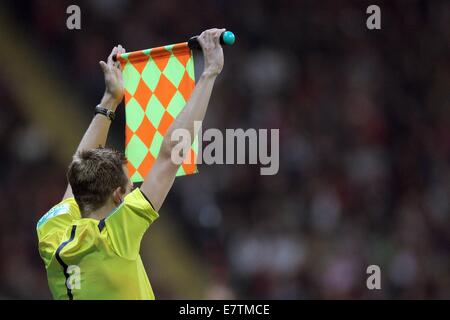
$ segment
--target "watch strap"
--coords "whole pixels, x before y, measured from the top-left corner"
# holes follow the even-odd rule
[[[115,112],[109,109],[105,108],[100,105],[97,105],[95,108],[95,114],[97,114],[99,113],[107,117],[112,121],[115,119]]]

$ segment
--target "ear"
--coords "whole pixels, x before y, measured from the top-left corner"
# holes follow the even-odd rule
[[[119,187],[114,190],[112,195],[114,203],[117,205],[121,204],[123,201],[123,194],[122,189],[123,188]]]

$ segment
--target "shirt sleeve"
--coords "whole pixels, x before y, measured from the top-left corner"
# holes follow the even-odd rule
[[[79,219],[81,216],[78,205],[73,197],[65,199],[53,207],[38,220],[36,227],[39,240],[40,239],[53,232],[69,226],[75,219]]]
[[[46,267],[47,267],[59,243],[59,238],[57,234],[64,231],[69,226],[73,223],[73,221],[81,217],[78,205],[73,197],[70,197],[62,201],[53,207],[38,220],[36,228],[38,239],[39,253],[44,262]]]
[[[149,227],[159,216],[140,189],[137,188],[126,196],[122,204],[106,218],[104,223],[109,237],[116,252],[120,256],[130,259],[136,259],[139,254],[141,241],[144,234]]]

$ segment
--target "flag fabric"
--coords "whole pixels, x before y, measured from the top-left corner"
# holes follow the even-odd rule
[[[169,127],[187,102],[195,86],[194,62],[192,52],[185,42],[171,45],[121,54],[118,59],[121,65],[125,90],[125,114],[126,118],[125,139],[125,153],[128,159],[129,176],[133,182],[142,182],[151,169],[158,154],[164,137]],[[195,161],[199,144],[195,138],[190,149],[176,176],[192,174],[197,172]]]

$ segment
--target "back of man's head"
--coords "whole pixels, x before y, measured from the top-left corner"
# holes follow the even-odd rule
[[[75,199],[83,216],[92,212],[103,206],[114,191],[119,187],[125,192],[128,180],[122,166],[127,163],[127,159],[123,153],[107,148],[96,148],[98,149],[84,150],[80,151],[74,156],[67,173],[67,177]]]

